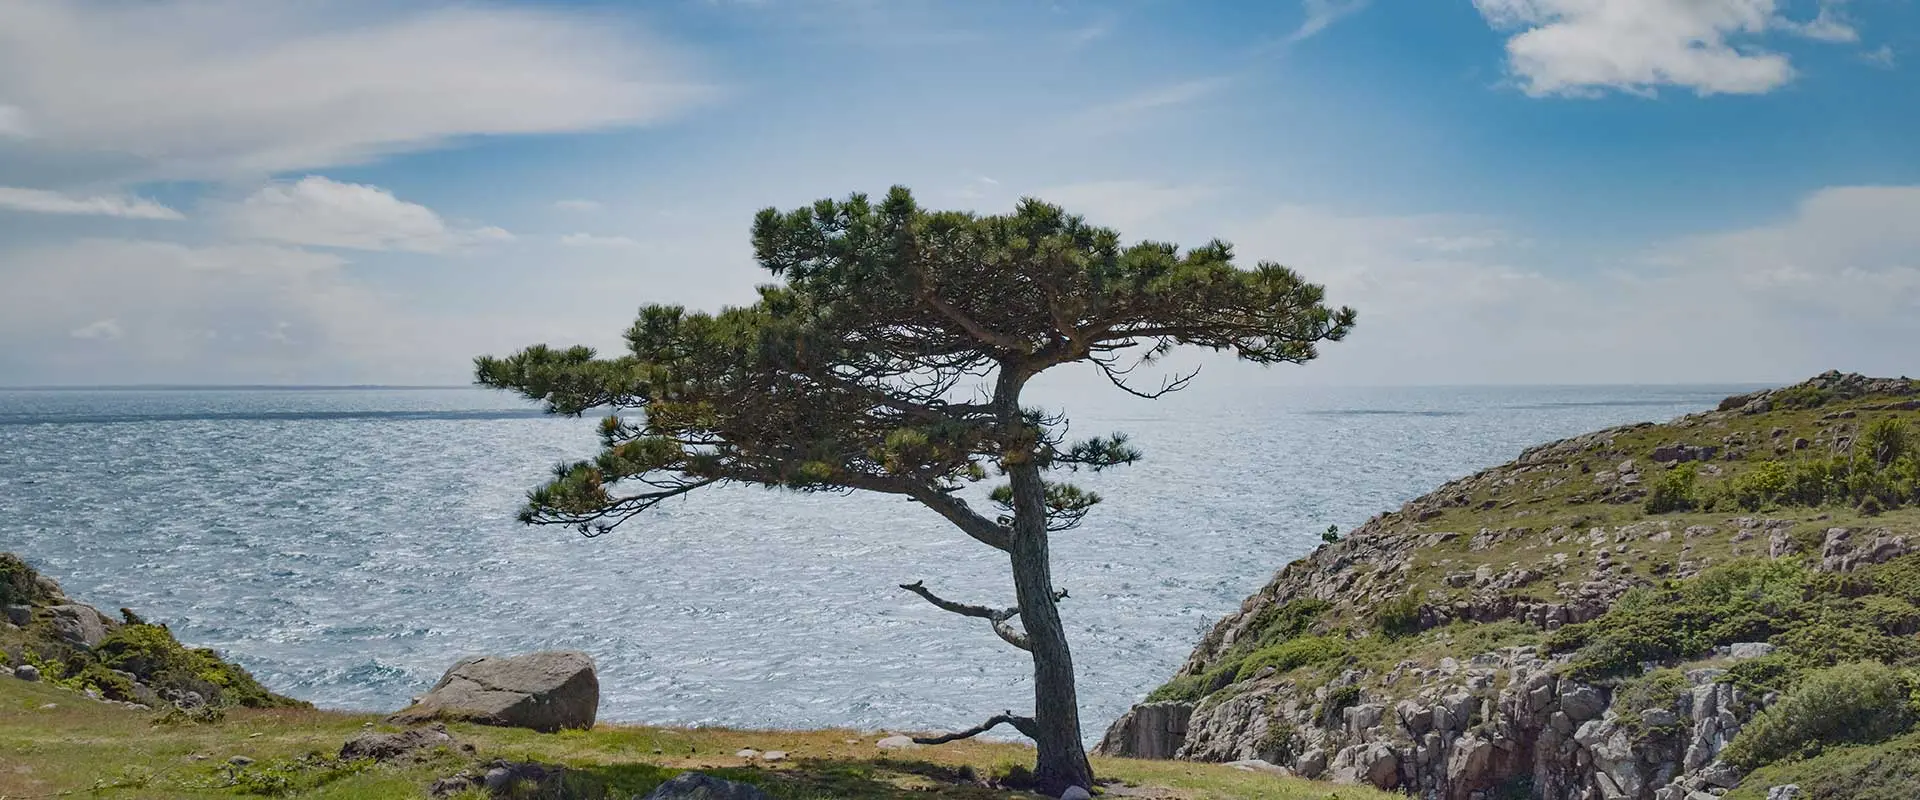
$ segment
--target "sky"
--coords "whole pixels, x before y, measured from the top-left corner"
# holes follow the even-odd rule
[[[1920,375],[1920,4],[1908,0],[951,0],[736,0],[260,3],[249,0],[8,0],[0,5],[0,385],[468,383],[472,357],[541,342],[614,347],[639,305],[664,301],[707,310],[747,302],[769,276],[753,263],[747,232],[755,211],[907,185],[926,206],[1002,213],[1035,196],[1137,240],[1233,242],[1242,261],[1290,265],[1360,312],[1355,333],[1306,366],[1222,366],[1208,378],[1252,386],[1782,382],[1830,369]]]

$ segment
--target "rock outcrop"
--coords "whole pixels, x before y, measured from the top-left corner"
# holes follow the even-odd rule
[[[1891,523],[1861,510],[1873,524],[1834,523],[1817,509],[1784,510],[1725,501],[1715,513],[1668,517],[1642,503],[1671,470],[1722,482],[1758,459],[1794,459],[1850,453],[1866,422],[1920,409],[1920,383],[1829,373],[1797,386],[1729,398],[1719,409],[1660,424],[1626,425],[1527,449],[1515,461],[1448,483],[1288,565],[1205,634],[1169,685],[1113,723],[1095,752],[1113,756],[1275,764],[1302,777],[1370,785],[1433,800],[1694,800],[1722,795],[1743,777],[1720,754],[1772,696],[1754,696],[1728,680],[1726,666],[1772,654],[1774,645],[1761,641],[1716,642],[1715,650],[1638,668],[1673,667],[1656,680],[1575,680],[1572,656],[1529,644],[1473,649],[1451,637],[1470,630],[1536,631],[1532,638],[1599,619],[1627,592],[1685,581],[1720,564],[1790,559],[1802,570],[1853,574],[1920,551],[1920,518],[1909,509]],[[1407,637],[1425,649],[1395,649],[1375,637]],[[1398,654],[1398,662],[1345,657],[1355,652]]]
[[[578,651],[547,651],[509,657],[489,656],[465,659],[452,666],[426,695],[390,719],[403,725],[434,720],[465,721],[498,726],[527,728],[543,732],[591,728],[596,718],[599,696],[596,668],[590,656]]]
[[[2,672],[47,681],[103,701],[149,708],[173,704],[183,710],[233,705],[255,707],[303,706],[302,702],[267,691],[248,672],[210,649],[184,647],[164,624],[151,624],[127,608],[116,621],[95,607],[68,597],[57,581],[40,574],[14,553],[0,553],[0,604],[6,619],[0,623],[0,665],[10,667]]]

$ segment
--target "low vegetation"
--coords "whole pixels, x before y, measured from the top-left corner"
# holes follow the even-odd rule
[[[682,771],[694,770],[758,785],[780,800],[938,800],[999,800],[1039,796],[1002,785],[1018,783],[1034,755],[1028,746],[975,740],[906,751],[876,749],[877,734],[838,730],[758,731],[607,726],[555,734],[467,725],[449,725],[457,744],[423,753],[418,760],[387,764],[336,759],[342,742],[368,730],[387,730],[375,716],[326,712],[307,708],[229,709],[223,717],[206,721],[162,721],[164,715],[97,703],[62,688],[0,677],[0,750],[8,768],[0,771],[0,797],[191,798],[275,797],[356,799],[423,798],[434,780],[495,759],[566,766],[571,796],[627,798],[643,794]],[[1388,793],[1281,778],[1217,765],[1096,758],[1099,773],[1124,785],[1153,787],[1151,796],[1176,800],[1388,800]],[[773,764],[736,755],[743,748],[787,751],[789,759]]]

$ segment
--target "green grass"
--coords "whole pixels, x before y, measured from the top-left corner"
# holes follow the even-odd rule
[[[967,800],[1037,797],[1033,794],[990,788],[981,780],[1031,766],[1032,750],[1019,744],[973,741],[902,751],[883,751],[873,746],[879,734],[840,730],[762,731],[607,726],[555,734],[467,725],[448,726],[459,742],[474,745],[476,752],[442,748],[419,763],[396,765],[333,762],[342,742],[368,729],[391,730],[372,716],[300,708],[230,709],[217,722],[156,724],[156,714],[97,703],[57,686],[0,679],[0,798],[47,797],[65,793],[96,798],[227,798],[257,796],[313,798],[421,798],[432,781],[495,758],[567,765],[581,797],[629,797],[642,794],[682,771],[693,769],[757,784],[782,800],[913,798]],[[1154,787],[1158,797],[1198,800],[1389,800],[1386,793],[1246,772],[1221,765],[1096,758],[1095,773],[1126,785]],[[790,760],[771,765],[734,756],[742,748],[789,751]],[[254,760],[243,768],[229,764],[234,755]]]

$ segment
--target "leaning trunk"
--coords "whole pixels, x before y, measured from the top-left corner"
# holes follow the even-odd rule
[[[1034,664],[1035,711],[1037,758],[1035,776],[1042,789],[1055,794],[1072,785],[1091,790],[1093,774],[1082,742],[1072,660],[1058,612],[1051,575],[1043,484],[1037,466],[1022,463],[1009,469],[1015,509],[1011,560],[1021,621],[1027,635]]]

